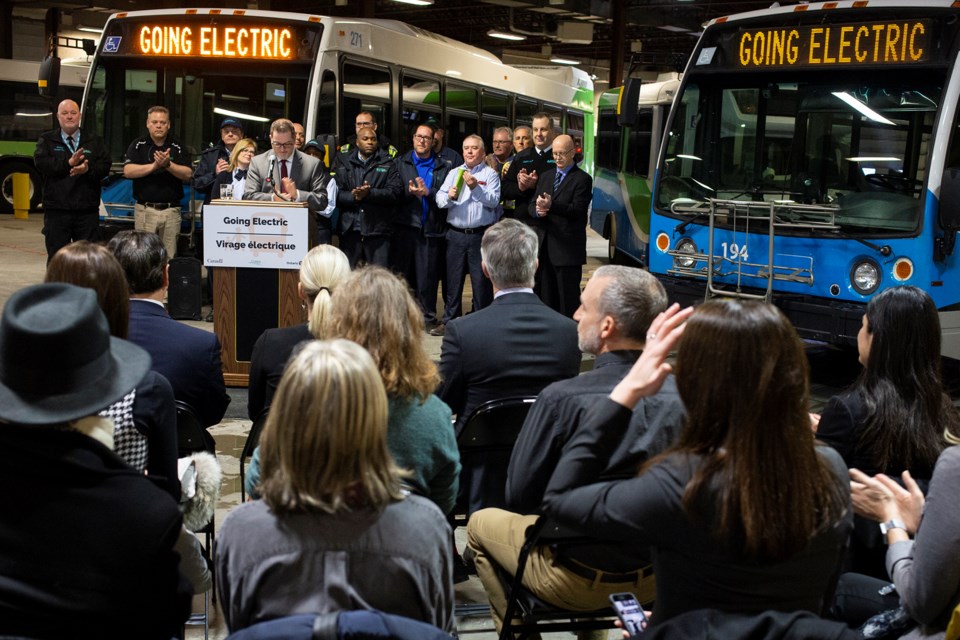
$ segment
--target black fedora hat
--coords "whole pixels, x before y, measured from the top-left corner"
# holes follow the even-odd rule
[[[13,294],[5,305],[0,323],[0,420],[22,424],[57,424],[93,415],[121,398],[140,382],[151,365],[148,353],[132,343],[110,336],[108,325],[93,290],[60,283],[29,286]]]

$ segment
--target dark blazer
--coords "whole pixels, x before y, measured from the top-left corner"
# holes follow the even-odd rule
[[[186,402],[195,409],[204,425],[209,427],[220,422],[230,401],[225,389],[221,363],[221,346],[215,334],[188,326],[172,319],[162,307],[150,301],[133,299],[130,304],[129,340],[149,352],[152,359],[152,369],[167,378],[173,388],[176,399]]]
[[[519,395],[536,395],[550,383],[578,375],[581,357],[579,353],[576,323],[547,307],[533,293],[513,293],[496,298],[489,307],[455,320],[447,325],[442,345],[440,371],[442,380],[437,394],[457,416],[456,424],[458,433],[468,416],[479,406],[488,400]]]
[[[554,167],[544,172],[538,181],[536,195],[547,193],[552,196],[551,206],[547,215],[540,219],[545,232],[541,247],[550,256],[550,263],[556,266],[578,266],[586,263],[586,228],[588,220],[588,211],[592,198],[592,177],[574,164],[569,171],[554,194],[554,181],[558,170]],[[528,212],[531,217],[536,217],[536,197],[530,201]]]
[[[0,636],[39,638],[121,638],[166,639],[176,636],[188,614],[192,587],[178,572],[179,557],[173,549],[183,522],[176,503],[169,494],[94,439],[70,429],[9,425],[0,430],[0,480],[5,488],[0,519]]]
[[[252,352],[249,376],[248,397],[248,414],[251,420],[256,420],[262,411],[270,405],[289,358],[299,344],[314,339],[306,323],[289,327],[268,329],[257,339]]]

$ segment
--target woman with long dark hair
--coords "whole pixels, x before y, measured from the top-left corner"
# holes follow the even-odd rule
[[[673,306],[652,323],[641,358],[605,401],[600,402],[568,447],[552,478],[545,497],[544,513],[591,535],[607,539],[628,540],[653,547],[657,592],[653,624],[691,610],[709,608],[738,613],[757,613],[768,610],[820,612],[830,598],[850,524],[849,489],[844,466],[834,450],[816,446],[809,434],[807,364],[802,345],[790,322],[774,306],[731,300],[706,302],[694,312]],[[678,390],[689,414],[677,444],[649,462],[637,478],[594,484],[640,399],[655,393],[672,366],[663,361],[676,341],[680,342],[675,367]]]
[[[939,455],[947,445],[945,432],[958,433],[958,414],[942,387],[940,360],[941,333],[937,309],[928,294],[912,285],[889,289],[875,296],[868,304],[858,336],[858,351],[863,370],[851,389],[829,401],[819,421],[816,438],[836,448],[849,468],[856,468],[870,476],[880,473],[895,476],[906,469],[925,487]],[[884,557],[886,549],[875,523],[857,519],[850,552],[852,571],[885,579]]]

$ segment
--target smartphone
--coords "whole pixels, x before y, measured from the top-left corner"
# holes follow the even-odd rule
[[[612,605],[625,630],[631,634],[631,636],[640,635],[643,631],[647,618],[640,603],[632,593],[616,593],[609,596]]]

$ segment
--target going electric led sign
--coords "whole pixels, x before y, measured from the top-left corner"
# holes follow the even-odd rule
[[[229,26],[223,25],[195,26],[161,24],[142,24],[137,31],[138,54],[149,56],[184,56],[210,58],[230,58],[272,60],[292,60],[295,54],[293,28],[277,26]]]

